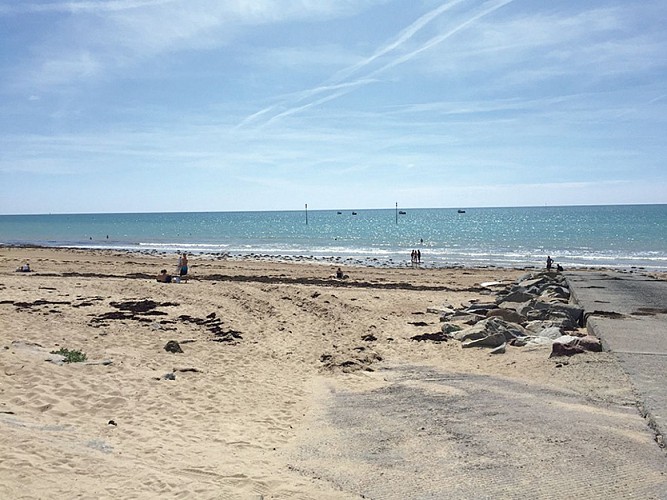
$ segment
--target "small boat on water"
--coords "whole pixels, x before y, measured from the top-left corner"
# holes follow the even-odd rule
[[[404,211],[399,211],[398,213],[402,215],[404,215],[407,213]]]
[[[460,214],[465,213],[467,212],[464,210],[459,209],[457,212]]]
[[[340,211],[337,212],[338,216],[339,215],[343,213]]]
[[[351,212],[353,213],[351,214],[356,216],[357,214],[357,212]]]

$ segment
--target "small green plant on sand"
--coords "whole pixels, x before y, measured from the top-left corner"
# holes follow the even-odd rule
[[[86,360],[86,354],[78,350],[70,350],[66,348],[61,348],[57,351],[51,351],[51,354],[56,354],[64,356],[64,361],[67,363],[71,363],[82,362]]]

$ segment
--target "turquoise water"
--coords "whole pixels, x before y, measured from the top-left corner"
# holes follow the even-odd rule
[[[127,214],[27,215],[0,216],[0,243],[141,250],[186,251],[193,253],[227,253],[232,255],[309,256],[316,258],[339,257],[369,263],[400,265],[409,261],[410,250],[420,248],[425,266],[465,265],[469,266],[492,265],[506,267],[532,265],[542,266],[547,253],[564,266],[644,267],[650,269],[667,269],[667,205],[616,206],[497,208],[469,208],[462,214],[453,209],[405,209],[406,213],[399,216],[395,210],[357,210],[354,216],[350,210],[330,211],[232,212]]]

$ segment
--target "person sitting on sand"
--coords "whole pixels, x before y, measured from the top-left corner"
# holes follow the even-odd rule
[[[563,272],[564,269],[563,268],[560,264],[557,264],[557,272]]]
[[[172,276],[168,274],[166,269],[162,269],[157,277],[157,281],[159,282],[166,283],[171,283],[172,281]]]
[[[17,272],[31,272],[30,266],[28,262],[25,263],[17,268],[16,271]]]
[[[342,269],[339,267],[336,271],[336,273],[331,275],[331,278],[342,279],[347,279],[349,276],[343,273]]]

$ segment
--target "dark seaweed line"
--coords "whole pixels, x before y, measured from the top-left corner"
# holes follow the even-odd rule
[[[354,281],[342,281],[319,278],[294,278],[286,277],[227,275],[215,274],[211,275],[200,275],[196,276],[196,281],[212,281],[271,284],[295,284],[312,285],[336,288],[353,288],[399,290],[427,291],[462,292],[479,292],[485,290],[479,287],[462,288],[458,289],[442,285],[415,285],[408,283],[377,283]],[[124,275],[111,275],[96,273],[83,273],[70,272],[59,275],[65,277],[102,278],[125,278],[154,280],[155,276],[143,273],[135,273]]]

